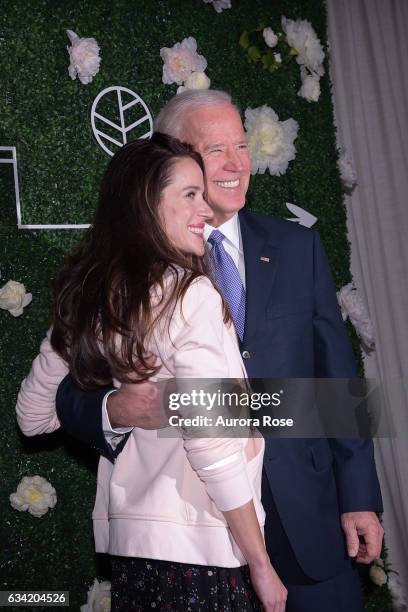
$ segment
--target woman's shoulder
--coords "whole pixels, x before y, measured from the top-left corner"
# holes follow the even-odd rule
[[[184,314],[199,309],[203,315],[206,311],[222,310],[222,300],[221,296],[214,286],[210,278],[204,275],[200,275],[191,282],[182,298],[179,300],[180,304],[180,308]]]
[[[204,274],[200,274],[191,280],[181,300],[182,302],[186,301],[194,301],[207,298],[207,299],[221,302],[220,294],[218,293],[209,277]],[[181,283],[187,273],[189,272],[178,266],[174,266],[167,268],[167,269],[163,276],[162,283],[162,287],[155,285],[153,289],[153,293],[154,297],[159,298],[169,293],[174,288],[176,284]]]
[[[172,267],[166,270],[161,283],[152,287],[151,294],[152,303],[156,313],[160,313],[161,309],[165,309],[164,317],[158,316],[155,331],[162,335],[169,325],[173,331],[183,327],[187,323],[195,321],[197,317],[206,319],[215,318],[222,321],[222,299],[209,277],[201,274],[191,280],[184,291],[176,297],[172,303],[167,301],[178,284],[184,281],[184,274],[189,273],[181,268]]]
[[[200,295],[207,296],[212,296],[216,298],[221,301],[220,295],[214,286],[211,280],[208,276],[204,275],[200,275],[193,280],[188,288],[187,292],[190,292],[196,296]]]

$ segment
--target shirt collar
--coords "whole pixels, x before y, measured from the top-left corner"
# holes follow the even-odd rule
[[[206,243],[213,229],[217,229],[224,234],[226,240],[231,244],[237,249],[239,253],[242,253],[242,241],[238,213],[235,213],[230,219],[216,228],[208,224],[205,224],[204,233],[204,238]]]

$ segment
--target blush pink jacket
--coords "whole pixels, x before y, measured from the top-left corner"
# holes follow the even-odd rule
[[[222,512],[241,506],[253,499],[260,526],[264,524],[264,514],[260,501],[264,440],[260,435],[248,438],[199,438],[175,435],[172,427],[158,432],[134,428],[123,450],[114,463],[101,456],[98,469],[96,498],[93,516],[96,551],[116,555],[157,559],[196,564],[235,567],[246,563],[229,530]],[[243,378],[245,374],[233,326],[224,324],[221,299],[208,279],[202,277],[194,282],[187,291],[180,307],[178,303],[166,329],[157,327],[148,348],[160,359],[162,365],[156,380],[200,378],[223,379]],[[68,371],[67,364],[53,351],[47,336],[27,378],[22,383],[16,406],[18,423],[24,434],[29,436],[55,431],[60,425],[55,409],[55,397],[59,383]],[[171,437],[164,436],[171,430]]]

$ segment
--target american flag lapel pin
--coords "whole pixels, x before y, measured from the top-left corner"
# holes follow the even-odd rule
[[[260,259],[260,261],[268,263],[270,263],[270,258],[265,256],[261,256]]]

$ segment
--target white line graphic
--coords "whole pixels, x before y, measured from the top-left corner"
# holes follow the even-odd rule
[[[91,111],[91,122],[92,128],[95,138],[100,146],[109,156],[113,156],[117,149],[127,143],[130,132],[143,123],[148,122],[148,130],[141,135],[135,134],[134,138],[147,138],[151,136],[153,131],[153,122],[151,114],[147,106],[143,100],[139,95],[127,88],[120,86],[111,86],[101,91],[94,100]],[[114,97],[110,94],[116,91],[116,102],[119,113],[119,124],[97,111],[98,104],[104,96],[110,95],[109,99],[113,105]],[[143,116],[127,126],[126,123],[125,112],[136,104],[140,104],[144,112]],[[118,132],[118,140],[110,135],[103,131],[101,127],[96,125],[96,119],[104,123],[114,129]],[[123,92],[134,98],[129,102],[124,104],[122,98]],[[115,147],[108,147],[108,143],[112,143]]]

